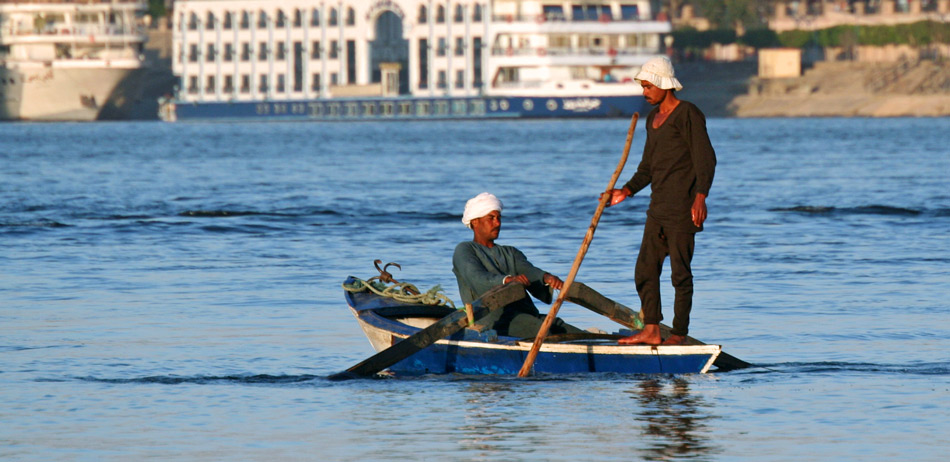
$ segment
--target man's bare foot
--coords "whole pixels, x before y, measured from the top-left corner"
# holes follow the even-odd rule
[[[672,335],[662,342],[662,345],[680,345],[684,343],[686,339],[686,336],[676,335]]]
[[[655,345],[659,345],[662,341],[658,324],[648,324],[638,333],[632,336],[626,337],[618,340],[618,344],[627,345],[644,344]]]

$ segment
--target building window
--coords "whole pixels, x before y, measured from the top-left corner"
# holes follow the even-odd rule
[[[477,23],[482,21],[482,16],[483,16],[481,4],[475,4],[473,10],[472,21]]]
[[[206,20],[205,29],[208,30],[212,30],[214,29],[215,21],[215,17],[213,13],[214,12],[208,12],[206,16]]]
[[[300,41],[294,41],[293,44],[292,60],[293,70],[293,92],[301,92],[303,88],[304,70],[304,57],[305,53],[304,48],[304,43]]]
[[[332,40],[330,45],[329,56],[330,59],[336,59],[338,56],[338,50],[339,46],[337,40]]]
[[[455,88],[459,89],[464,88],[464,70],[458,70],[456,71],[455,82]]]
[[[187,90],[189,94],[194,94],[198,92],[198,77],[193,75],[194,76],[189,76],[189,82]]]
[[[447,75],[445,70],[439,70],[438,73],[437,88],[441,89],[445,89],[447,86]]]
[[[321,83],[320,81],[321,77],[320,73],[314,73],[312,76],[312,85],[311,89],[314,91],[319,91],[321,87]]]
[[[188,61],[191,62],[197,62],[199,53],[197,44],[190,44],[189,46]]]
[[[330,84],[333,85],[338,85],[339,81],[339,77],[337,72],[332,72],[330,78]]]
[[[197,14],[193,13],[189,16],[188,26],[187,26],[189,30],[197,30],[198,28],[198,18]]]
[[[354,26],[355,24],[355,12],[353,8],[349,8],[347,9],[346,18],[346,25],[349,26]]]
[[[210,93],[215,93],[215,76],[213,75],[209,75],[206,79],[205,93],[211,94]]]
[[[444,6],[440,5],[439,5],[437,9],[436,20],[437,23],[441,24],[445,22],[445,10]]]
[[[427,9],[425,5],[420,5],[419,10],[417,21],[420,24],[426,24],[428,20],[427,15]]]
[[[228,12],[224,14],[223,24],[223,28],[226,30],[231,30],[233,26],[233,14],[229,12]]]
[[[611,14],[610,5],[584,5],[574,4],[572,7],[572,21],[590,21],[607,20],[611,19]]]
[[[328,25],[332,26],[336,26],[338,23],[338,14],[336,8],[331,8],[330,12]]]
[[[223,56],[223,60],[226,62],[232,62],[233,60],[233,55],[234,53],[233,44],[229,42],[225,44],[224,52]]]
[[[267,74],[260,74],[259,77],[259,86],[258,90],[260,93],[264,93],[268,91],[268,78]]]
[[[321,55],[320,41],[314,41],[312,42],[311,51],[311,58],[314,59],[320,59]]]
[[[231,75],[225,75],[224,78],[224,84],[223,91],[227,93],[231,93],[234,91],[233,84],[233,76]]]
[[[465,47],[464,44],[464,37],[456,37],[454,51],[454,56],[464,56]]]
[[[267,61],[268,55],[268,51],[267,42],[261,41],[263,42],[259,42],[258,59],[260,61]]]
[[[215,45],[211,43],[207,45],[206,62],[211,62],[215,61],[216,54]]]
[[[453,16],[453,21],[456,23],[460,23],[464,22],[464,9],[462,5],[460,4],[456,4],[455,8],[455,12]]]
[[[278,41],[276,45],[276,61],[284,61],[286,53],[286,46],[284,41]]]
[[[428,74],[429,70],[428,65],[429,47],[427,39],[419,39],[419,45],[418,49],[419,53],[418,66],[419,81],[418,85],[419,89],[428,89]]]
[[[356,84],[356,42],[353,40],[346,40],[346,71],[347,69],[346,78],[348,84]]]
[[[482,38],[477,36],[473,38],[472,62],[473,80],[473,86],[476,88],[482,88]]]
[[[621,13],[621,18],[625,20],[635,20],[639,19],[639,12],[638,5],[620,5]]]
[[[286,16],[283,10],[278,10],[276,18],[275,28],[284,28],[286,24]]]
[[[311,14],[311,18],[310,25],[313,26],[319,26],[320,24],[320,10],[316,9],[313,9]]]
[[[241,19],[239,25],[240,29],[244,30],[249,29],[250,25],[250,16],[248,12],[246,11],[242,11],[241,14]]]
[[[298,28],[302,27],[303,19],[303,14],[300,9],[295,9],[294,13],[293,26],[293,27]]]
[[[440,37],[438,40],[437,52],[436,54],[441,57],[446,55],[447,46],[445,37]]]
[[[249,93],[250,91],[250,83],[251,79],[249,74],[242,74],[241,77],[241,85],[240,92],[243,93]]]
[[[249,42],[242,42],[242,47],[241,51],[240,60],[244,62],[250,61],[252,52],[251,47]]]
[[[285,91],[285,75],[283,74],[278,74],[277,77],[277,82],[276,91],[279,93],[284,93]]]

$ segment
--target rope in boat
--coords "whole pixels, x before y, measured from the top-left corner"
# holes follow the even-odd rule
[[[419,291],[413,284],[402,282],[394,282],[390,285],[372,278],[368,281],[356,278],[352,284],[342,284],[343,289],[350,292],[359,292],[368,290],[380,296],[392,298],[395,300],[406,303],[431,305],[448,306],[456,308],[452,300],[445,295],[440,285],[437,285],[425,292]]]
[[[406,303],[445,306],[450,306],[455,309],[454,303],[443,293],[440,285],[435,286],[424,293],[420,291],[412,284],[400,282],[394,279],[387,269],[391,266],[402,269],[398,263],[390,262],[380,269],[381,259],[374,260],[374,266],[381,274],[366,280],[356,279],[353,284],[348,285],[344,282],[343,287],[346,291],[355,292],[368,290],[380,296],[392,298],[398,301]]]

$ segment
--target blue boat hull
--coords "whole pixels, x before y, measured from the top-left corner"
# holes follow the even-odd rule
[[[587,97],[467,97],[433,98],[410,97],[404,98],[367,98],[315,100],[241,102],[174,102],[172,116],[162,116],[180,121],[270,120],[275,121],[307,120],[318,121],[365,120],[383,121],[388,120],[502,119],[517,118],[586,118],[629,117],[643,109],[645,102],[641,95],[631,96]]]
[[[534,372],[548,374],[615,373],[672,374],[697,373],[703,372],[711,357],[710,353],[666,355],[650,354],[620,354],[596,353],[589,351],[565,352],[552,352],[540,351],[534,363]],[[390,367],[391,371],[407,375],[457,373],[475,375],[495,374],[500,375],[517,375],[526,358],[530,345],[515,349],[490,349],[450,341],[437,343]]]
[[[534,363],[534,373],[539,374],[578,374],[582,373],[667,374],[706,373],[722,350],[719,345],[661,346],[633,345],[618,345],[614,339],[587,339],[561,343],[544,343]],[[494,331],[480,332],[470,329],[464,329],[423,349],[390,367],[390,371],[405,375],[457,373],[477,375],[487,374],[514,375],[520,370],[534,340],[495,336]],[[448,307],[406,304],[368,292],[347,292],[345,294],[348,305],[376,351],[380,351],[419,331],[422,327],[455,311]]]

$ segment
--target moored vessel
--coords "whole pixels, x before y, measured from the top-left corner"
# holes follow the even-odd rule
[[[432,0],[350,0],[329,4],[312,0],[295,0],[277,3],[258,0],[184,0],[177,2],[173,20],[173,72],[180,80],[175,96],[161,100],[160,117],[164,120],[280,119],[349,120],[546,117],[627,117],[643,108],[640,86],[632,79],[640,65],[663,51],[663,35],[671,31],[669,21],[655,16],[649,0],[595,0],[579,3],[530,0],[464,0],[443,2]]]
[[[97,119],[117,87],[134,72],[143,67],[142,45],[146,39],[140,18],[146,7],[145,0],[31,1],[4,1],[0,2],[0,120],[51,120],[88,121]]]

